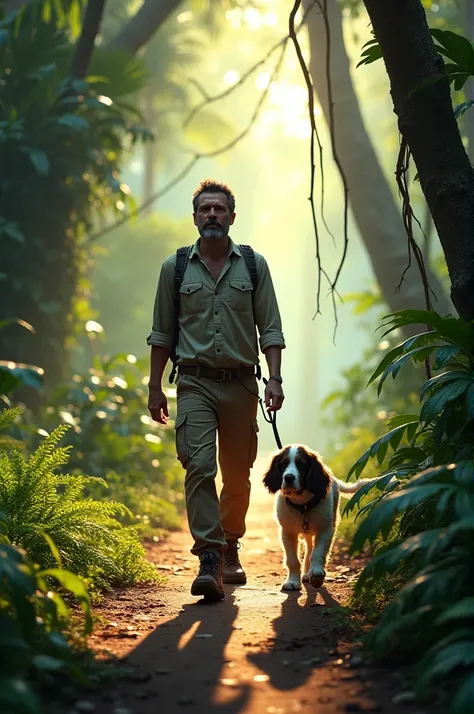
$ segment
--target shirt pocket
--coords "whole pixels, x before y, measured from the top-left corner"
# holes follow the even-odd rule
[[[190,314],[196,314],[202,311],[205,305],[205,298],[203,286],[203,281],[194,281],[192,282],[182,283],[180,287],[180,309],[183,316]]]
[[[252,309],[252,283],[244,280],[230,280],[229,283],[230,286],[229,291],[229,305],[233,310],[238,311],[246,312]]]

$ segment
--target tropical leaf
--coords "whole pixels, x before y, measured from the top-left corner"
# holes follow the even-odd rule
[[[373,542],[380,534],[383,538],[387,538],[393,526],[395,517],[406,510],[417,506],[439,494],[444,487],[440,484],[428,484],[389,494],[381,500],[360,525],[354,536],[350,553],[360,552],[367,541]]]
[[[453,345],[455,346],[442,346],[438,348],[437,354],[433,364],[433,369],[438,370],[444,367],[453,359],[459,354],[460,350],[459,346]]]
[[[467,597],[453,605],[453,606],[440,615],[437,620],[437,624],[444,624],[456,620],[474,619],[474,597]]]
[[[467,672],[465,677],[461,681],[453,697],[452,710],[451,708],[452,714],[467,714],[472,708],[472,704],[474,700],[474,672]]]
[[[361,499],[370,492],[374,488],[376,488],[382,492],[394,477],[395,473],[391,471],[386,473],[364,485],[355,493],[347,503],[343,511],[343,515],[346,515],[357,507],[358,507]]]
[[[404,310],[386,315],[383,319],[386,324],[381,326],[381,329],[389,328],[382,334],[385,336],[395,330],[411,325],[425,324],[433,330],[438,331],[438,337],[448,342],[459,345],[465,348],[470,349],[474,343],[474,326],[470,323],[454,317],[442,317],[434,311],[418,310]]]
[[[353,473],[357,477],[362,473],[369,459],[375,457],[381,449],[386,451],[388,444],[393,444],[392,448],[396,449],[406,432],[410,429],[416,429],[418,417],[411,415],[407,415],[407,421],[391,430],[382,436],[375,442],[371,446],[353,465],[349,471],[348,480]]]
[[[440,534],[440,529],[428,530],[410,537],[394,541],[382,550],[378,551],[364,569],[360,579],[361,586],[367,578],[379,578],[382,574],[391,573],[398,569],[404,560],[417,553],[429,550]]]
[[[368,384],[369,385],[403,354],[409,351],[413,348],[423,346],[439,338],[438,334],[435,332],[423,332],[408,338],[387,353],[382,360],[375,371],[370,378]]]
[[[466,374],[463,378],[459,378],[448,383],[436,390],[425,402],[422,407],[420,414],[420,423],[428,424],[438,417],[446,405],[466,392],[473,383],[472,375]]]

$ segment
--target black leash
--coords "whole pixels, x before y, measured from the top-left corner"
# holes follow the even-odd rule
[[[279,449],[283,448],[276,424],[276,419],[277,413],[268,411],[266,414],[262,398],[257,394],[247,388],[245,384],[239,379],[240,382],[243,387],[252,394],[257,397],[262,411],[263,416],[266,422],[271,424],[273,431],[276,443]],[[268,381],[266,378],[262,377],[262,380],[264,383],[267,387]]]
[[[262,399],[259,395],[258,399],[262,410],[263,416],[266,422],[271,424],[276,443],[279,449],[282,449],[282,443],[278,431],[276,423],[277,415],[276,411],[272,412],[268,411],[266,415]],[[263,376],[262,380],[264,383],[267,387],[268,381]]]

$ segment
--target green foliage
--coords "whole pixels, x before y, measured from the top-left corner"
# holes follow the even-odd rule
[[[421,410],[419,416],[400,414],[388,421],[389,431],[374,443],[355,463],[350,472],[360,474],[372,458],[385,461],[389,447],[393,453],[375,483],[367,485],[347,503],[347,511],[354,509],[363,497],[370,495],[372,500],[360,510],[364,517],[353,539],[352,552],[360,551],[367,542],[375,545],[375,555],[364,570],[355,590],[366,599],[384,582],[391,586],[389,601],[369,639],[369,643],[376,657],[406,660],[408,652],[413,662],[417,662],[420,691],[428,684],[441,678],[446,679],[454,696],[451,711],[455,714],[463,714],[474,675],[474,659],[471,655],[474,643],[473,613],[474,583],[474,450],[472,427],[474,415],[474,325],[452,317],[443,318],[433,312],[407,310],[385,317],[385,335],[405,325],[424,324],[430,329],[403,342],[388,353],[374,372],[369,383],[380,377],[380,387],[389,375],[396,377],[400,369],[410,361],[419,361],[429,355],[434,358],[433,367],[438,373],[424,382],[420,390]]]
[[[7,360],[0,360],[0,400],[9,405],[9,401],[8,397],[15,388],[21,385],[40,389],[43,382],[43,370],[33,365],[28,365]],[[0,331],[12,324],[17,324],[26,329],[34,333],[34,328],[23,320],[13,319],[0,321]]]
[[[141,525],[147,534],[154,534],[157,528],[179,527],[182,507],[182,470],[175,457],[174,428],[157,425],[147,414],[147,376],[149,357],[137,360],[134,355],[119,354],[109,358],[95,358],[91,369],[85,375],[75,375],[71,383],[60,388],[53,394],[47,408],[37,417],[48,433],[61,421],[71,427],[65,435],[65,443],[72,448],[69,458],[69,469],[74,473],[86,473],[100,479],[87,481],[84,485],[87,494],[101,500],[110,499],[123,503],[129,508],[116,514],[119,520],[126,525]],[[41,437],[33,425],[27,430],[24,426],[13,434],[26,439],[31,448],[36,447]],[[169,396],[171,415],[174,410],[174,390],[170,390]]]
[[[70,612],[65,600],[57,588],[80,603],[84,612],[84,634],[90,633],[92,620],[89,596],[82,580],[72,573],[58,567],[47,570],[42,569],[22,550],[11,545],[7,535],[8,525],[0,513],[0,709],[11,714],[39,714],[42,710],[36,691],[41,687],[45,678],[60,674],[84,682],[85,674],[79,664],[75,649],[70,643],[67,634]]]
[[[1,335],[2,353],[16,362],[18,354],[48,370],[51,381],[64,371],[64,345],[73,332],[73,314],[78,282],[84,266],[83,235],[93,227],[98,214],[121,213],[129,200],[130,190],[119,180],[123,157],[127,150],[151,137],[143,127],[135,109],[121,103],[123,89],[103,75],[99,65],[106,52],[101,50],[94,59],[94,75],[83,80],[67,76],[74,49],[67,27],[58,27],[57,8],[62,4],[54,2],[55,12],[51,17],[41,12],[42,3],[32,1],[0,23],[3,41],[0,47],[0,79],[2,87],[2,101],[0,105],[0,164],[4,169],[0,176],[0,209],[3,252],[4,257],[0,282],[0,318],[18,315],[35,326],[37,338],[11,328]],[[128,91],[137,91],[143,83],[143,72],[137,72],[137,60],[114,56],[114,66],[119,67]]]
[[[431,28],[431,32],[437,52],[449,61],[444,63],[444,69],[455,90],[459,91],[463,89],[465,84],[474,73],[474,48],[471,42],[463,36],[450,30],[435,28]],[[361,58],[357,66],[370,64],[382,58],[383,54],[377,40],[374,38],[363,44]],[[473,103],[465,102],[462,109],[458,108],[457,115],[461,115]]]
[[[127,514],[127,508],[120,503],[83,498],[84,488],[98,480],[80,475],[57,475],[57,470],[69,461],[70,447],[58,447],[57,444],[69,427],[59,425],[40,445],[31,456],[26,457],[16,448],[0,452],[0,511],[3,515],[6,535],[13,545],[24,548],[32,559],[43,568],[55,568],[58,559],[62,566],[79,575],[90,578],[99,588],[108,588],[117,584],[125,585],[156,580],[155,569],[148,562],[135,530],[123,527],[116,518],[116,514]]]

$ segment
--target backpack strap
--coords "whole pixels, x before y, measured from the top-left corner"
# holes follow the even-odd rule
[[[240,244],[240,249],[250,275],[253,288],[253,291],[255,291],[258,284],[258,280],[256,262],[255,253],[250,245]],[[253,293],[252,295],[252,301],[253,299]]]
[[[252,284],[252,305],[254,317],[254,323],[255,321],[255,314],[254,297],[258,284],[258,278],[255,254],[254,251],[250,245],[240,244],[240,249],[250,276]],[[261,369],[259,363],[256,366],[256,375],[257,379],[261,379]]]
[[[170,384],[173,384],[176,375],[177,367],[177,350],[179,339],[179,325],[180,303],[180,289],[191,251],[193,246],[185,246],[177,249],[176,254],[176,262],[174,280],[173,313],[174,319],[173,339],[170,356],[172,364],[172,368],[169,379]]]

